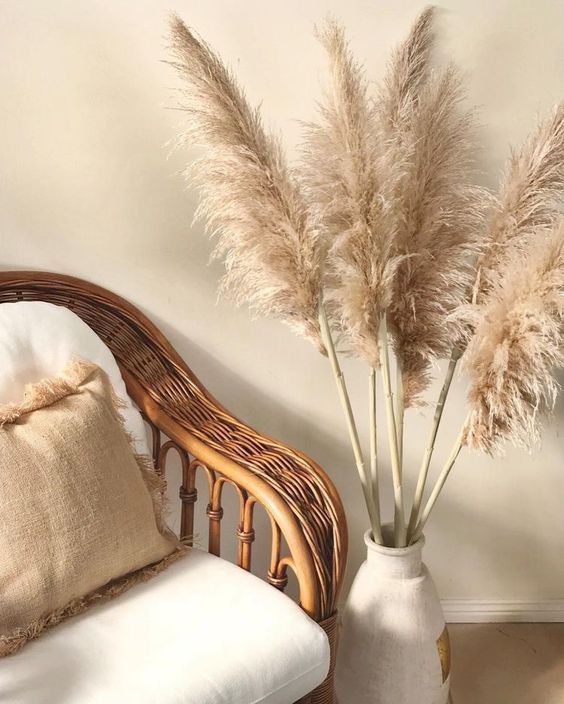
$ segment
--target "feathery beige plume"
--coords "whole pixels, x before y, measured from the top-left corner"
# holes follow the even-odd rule
[[[342,26],[330,19],[317,34],[328,55],[331,81],[324,102],[320,107],[320,124],[307,124],[304,145],[304,178],[313,217],[319,224],[330,247],[328,259],[329,278],[327,296],[331,310],[352,349],[372,367],[380,366],[377,341],[379,322],[383,312],[390,303],[391,283],[397,262],[392,253],[393,235],[385,204],[380,194],[383,179],[392,180],[397,172],[397,164],[384,169],[374,125],[371,102],[368,97],[364,71],[351,54]]]
[[[559,216],[561,211],[556,201],[564,196],[564,102],[554,108],[552,115],[539,125],[520,150],[512,153],[506,165],[499,193],[495,200],[484,242],[484,250],[477,263],[478,272],[474,292],[475,300],[480,301],[484,298],[508,252],[513,247],[522,248],[527,247],[531,236],[536,236],[540,228],[550,227]]]
[[[377,116],[387,137],[388,163],[403,163],[403,175],[396,183],[384,182],[383,198],[390,204],[395,227],[396,253],[401,259],[394,280],[393,294],[388,314],[396,354],[402,369],[405,406],[414,405],[429,382],[429,367],[433,358],[449,357],[460,334],[458,318],[452,314],[465,302],[468,289],[474,280],[471,264],[475,255],[485,199],[485,192],[469,183],[468,179],[474,155],[473,134],[473,114],[461,108],[464,93],[459,73],[452,65],[437,73],[429,68],[432,35],[431,30],[432,8],[421,15],[404,45],[395,52],[377,106]]]
[[[205,147],[205,155],[189,168],[188,177],[199,188],[201,200],[196,217],[206,221],[207,229],[219,237],[213,255],[224,260],[226,268],[221,290],[230,294],[237,304],[248,303],[255,313],[278,317],[323,350],[317,316],[323,254],[317,230],[312,226],[297,181],[287,165],[279,140],[264,129],[258,109],[251,108],[231,72],[208,45],[196,37],[176,15],[171,21],[171,46],[175,61],[171,62],[183,81],[178,107],[186,112],[187,127],[179,142]]]
[[[463,362],[470,381],[469,400],[471,413],[465,440],[468,445],[491,453],[500,452],[504,441],[529,448],[538,441],[540,414],[552,409],[558,386],[552,374],[555,368],[564,366],[564,218],[553,227],[549,235],[535,238],[527,252],[514,250],[492,287],[486,303],[478,307],[479,319],[476,332],[467,350]]]
[[[428,77],[434,37],[433,32],[433,25],[435,8],[431,6],[424,9],[413,25],[407,38],[392,53],[383,82],[378,100],[378,111],[386,134],[393,137],[397,135],[397,130],[402,129],[404,119],[410,119],[409,109],[417,98],[420,90]]]

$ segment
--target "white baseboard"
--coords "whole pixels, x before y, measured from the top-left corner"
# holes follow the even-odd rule
[[[443,599],[442,604],[447,623],[527,622],[533,623],[538,622],[564,622],[564,600],[529,601],[507,600]]]

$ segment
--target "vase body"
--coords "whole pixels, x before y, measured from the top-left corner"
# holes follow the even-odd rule
[[[448,635],[440,602],[434,583],[421,559],[424,538],[408,548],[392,548],[374,544],[369,530],[365,535],[367,559],[361,566],[353,583],[343,615],[336,674],[338,704],[448,704],[450,673],[450,651]]]

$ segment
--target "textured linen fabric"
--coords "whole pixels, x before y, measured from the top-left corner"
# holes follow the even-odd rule
[[[68,621],[31,643],[15,657],[0,659],[0,701],[12,704],[121,704],[128,702],[140,704],[292,704],[324,681],[329,665],[329,646],[325,633],[291,600],[263,581],[230,563],[193,548],[185,557],[145,584],[136,586],[120,597]]]
[[[28,628],[34,636],[37,622],[115,579],[161,560],[175,550],[178,540],[162,525],[160,479],[133,451],[117,410],[113,389],[106,374],[98,367],[88,363],[75,362],[68,365],[62,375],[28,386],[22,403],[0,406],[0,639],[9,654],[9,641]]]
[[[129,433],[133,436],[136,451],[142,454],[149,454],[146,428],[139,412],[129,398],[118,365],[110,350],[89,326],[70,310],[64,307],[44,302],[23,301],[14,303],[3,303],[0,307],[0,404],[19,401],[26,385],[60,373],[69,359],[77,358],[91,361],[101,367],[108,375],[114,389],[125,405],[121,410]]]

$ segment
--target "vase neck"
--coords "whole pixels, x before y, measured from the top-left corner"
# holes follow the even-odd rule
[[[365,537],[365,542],[367,546],[367,561],[369,566],[373,569],[377,571],[380,578],[399,579],[412,579],[420,576],[422,569],[422,549],[424,541],[422,540],[411,546],[404,548],[396,548],[378,545],[372,540],[368,531]]]

